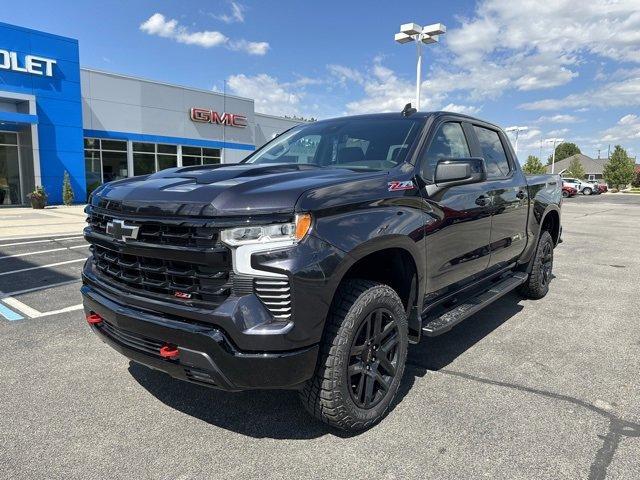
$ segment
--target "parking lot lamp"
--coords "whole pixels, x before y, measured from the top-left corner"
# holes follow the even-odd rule
[[[548,143],[553,143],[552,164],[551,174],[553,174],[555,169],[555,167],[556,146],[564,142],[565,140],[561,138],[552,138],[544,140]]]
[[[422,53],[422,45],[437,43],[439,36],[446,33],[446,26],[440,23],[430,25],[423,27],[414,23],[401,24],[400,31],[395,34],[394,38],[396,42],[401,44],[415,42],[417,49],[416,84],[416,92],[415,109],[420,110],[421,83]]]
[[[511,133],[515,133],[515,143],[514,147],[516,156],[517,158],[518,150],[518,142],[519,132],[528,130],[528,127],[524,126],[513,126],[505,129],[506,132]]]

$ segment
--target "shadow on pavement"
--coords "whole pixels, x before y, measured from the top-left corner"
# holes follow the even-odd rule
[[[168,406],[207,423],[245,435],[257,438],[292,439],[308,439],[330,434],[345,438],[354,436],[329,427],[315,420],[307,413],[298,399],[296,392],[275,390],[228,393],[188,383],[173,378],[131,361],[129,371],[136,381],[158,399]],[[411,389],[417,377],[422,377],[430,370],[438,370],[445,367],[524,308],[517,303],[521,298],[511,294],[499,300],[483,311],[468,319],[448,333],[436,338],[423,338],[419,345],[410,346],[404,378],[392,408],[402,400]]]

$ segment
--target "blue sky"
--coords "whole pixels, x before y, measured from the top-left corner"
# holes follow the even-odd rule
[[[425,48],[423,87],[423,109],[449,109],[476,115],[505,127],[516,125],[529,127],[519,138],[519,158],[540,153],[541,140],[556,136],[577,143],[588,156],[606,155],[608,145],[623,144],[634,156],[640,149],[640,0],[531,0],[367,1],[324,0],[320,2],[227,0],[188,1],[56,1],[54,9],[50,0],[14,2],[0,14],[0,20],[79,39],[82,66],[206,89],[214,89],[256,99],[256,111],[281,115],[292,114],[321,118],[353,113],[397,110],[413,99],[415,80],[415,46],[395,44],[393,38],[401,23],[445,23],[448,30],[439,43]],[[550,144],[541,144],[544,159],[551,152]]]

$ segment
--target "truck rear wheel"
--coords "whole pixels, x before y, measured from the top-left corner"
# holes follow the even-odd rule
[[[552,275],[554,243],[550,233],[545,230],[541,234],[536,252],[532,260],[533,264],[528,280],[519,288],[520,293],[527,298],[535,299],[539,299],[545,296],[548,292]]]
[[[330,425],[345,430],[356,431],[368,428],[384,418],[399,388],[404,370],[408,345],[407,320],[404,307],[396,292],[387,285],[365,280],[350,280],[343,284],[337,293],[328,317],[315,374],[305,385],[299,395],[306,408],[313,416]]]

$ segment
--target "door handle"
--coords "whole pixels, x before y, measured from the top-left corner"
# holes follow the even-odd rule
[[[520,199],[524,199],[526,196],[526,194],[524,190],[520,190],[516,195],[517,198]]]
[[[489,202],[489,198],[487,196],[483,195],[480,195],[475,201],[476,204],[480,206],[485,206]]]

